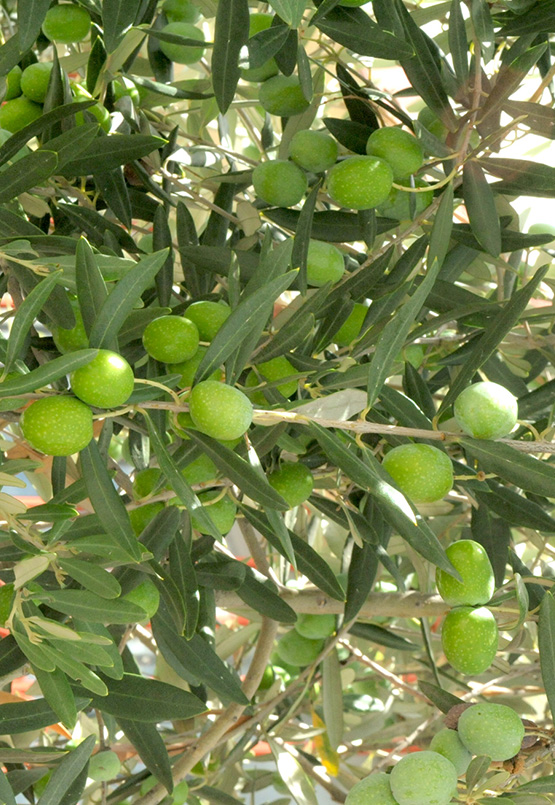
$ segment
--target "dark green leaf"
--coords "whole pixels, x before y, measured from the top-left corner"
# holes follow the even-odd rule
[[[102,666],[103,674],[114,679],[122,679],[124,670],[121,656],[113,637],[110,632],[104,625],[88,621],[84,621],[78,618],[73,618],[73,623],[76,630],[83,633],[91,633],[110,640],[110,644],[104,643],[102,645],[103,651],[108,654],[112,661],[112,666]]]
[[[371,407],[379,395],[381,389],[390,372],[391,367],[404,343],[407,336],[438,275],[440,268],[440,263],[436,261],[432,264],[428,263],[428,268],[424,278],[407,302],[398,308],[395,315],[387,324],[383,330],[371,363],[368,379],[367,389],[368,397],[367,406]]]
[[[545,691],[551,713],[555,712],[555,601],[551,592],[546,592],[540,607],[538,627],[538,641],[541,673]]]
[[[463,168],[463,191],[465,204],[469,218],[471,228],[476,238],[485,251],[495,257],[499,256],[501,249],[501,231],[499,217],[496,209],[494,195],[481,167],[476,161],[467,161]]]
[[[514,118],[524,116],[522,124],[526,126],[534,133],[549,139],[555,139],[555,110],[542,104],[524,101],[506,101],[503,106],[503,110]]]
[[[17,360],[23,357],[22,353],[27,338],[36,318],[40,313],[46,301],[60,277],[59,272],[55,272],[42,280],[33,289],[19,306],[13,319],[4,362],[4,372],[9,372]]]
[[[212,341],[198,368],[195,381],[198,382],[206,378],[232,355],[238,347],[252,330],[260,326],[260,320],[263,314],[267,313],[269,303],[273,303],[291,284],[297,275],[297,271],[291,271],[275,279],[251,294],[238,305],[224,323]]]
[[[125,552],[132,561],[141,561],[141,551],[130,522],[129,517],[122,499],[117,493],[95,441],[93,439],[80,455],[82,470],[86,485],[87,493],[100,520],[107,534],[109,534],[114,544]]]
[[[86,589],[104,598],[112,599],[118,597],[121,592],[120,584],[114,576],[102,567],[93,564],[79,559],[68,558],[66,559],[59,559],[59,564],[62,570],[78,582]]]
[[[555,794],[555,774],[540,777],[523,784],[516,789],[514,793],[523,791],[541,794]]]
[[[22,54],[34,44],[50,4],[49,0],[18,0],[17,9],[17,26],[19,41],[19,47]]]
[[[490,480],[488,484],[491,494],[477,492],[477,497],[482,503],[501,517],[505,519],[513,525],[529,528],[533,528],[548,533],[555,533],[555,520],[541,506],[518,493],[514,490]]]
[[[461,8],[461,0],[451,0],[451,4],[449,16],[449,46],[456,76],[457,76],[458,84],[461,88],[466,88],[469,74],[468,61],[468,48],[466,28],[464,19]]]
[[[293,28],[297,27],[300,25],[306,6],[305,0],[270,0],[270,4],[274,10],[285,23]]]
[[[44,601],[52,608],[67,615],[88,621],[109,624],[122,624],[135,623],[144,619],[145,611],[138,605],[125,599],[109,600],[88,591],[71,589],[62,589],[64,590],[43,592],[36,595],[36,600]]]
[[[217,693],[225,701],[231,701],[247,705],[248,701],[243,692],[238,678],[218,656],[206,640],[198,634],[194,634],[189,640],[173,632],[160,616],[154,616],[152,623],[153,633],[162,654],[171,667],[183,678],[196,677]]]
[[[353,542],[348,572],[346,599],[344,615],[345,622],[350,622],[357,615],[367,598],[372,588],[378,569],[378,559],[373,545],[365,541],[362,548]]]
[[[73,693],[66,676],[61,670],[57,669],[51,672],[45,672],[34,666],[33,671],[42,693],[48,703],[52,708],[61,722],[70,730],[74,728],[77,718],[77,710]]]
[[[420,689],[441,712],[448,713],[451,708],[457,705],[464,704],[463,700],[431,683],[421,680],[417,683]]]
[[[480,468],[487,472],[495,473],[505,480],[524,490],[548,497],[555,497],[555,466],[516,449],[510,445],[489,440],[479,440],[463,438],[460,444],[471,457],[479,462]]]
[[[114,214],[126,227],[131,228],[132,224],[132,209],[127,186],[122,168],[115,168],[109,172],[105,172],[99,168],[94,174],[94,180],[104,200],[108,207]]]
[[[164,249],[141,259],[118,283],[106,300],[97,315],[90,333],[90,343],[101,348],[114,339],[139,298],[144,291],[152,282],[155,276],[167,258],[168,251]]]
[[[326,127],[337,140],[349,150],[359,154],[366,154],[366,145],[369,137],[374,129],[368,125],[363,124],[355,121],[332,117],[324,117],[323,121]]]
[[[160,467],[180,501],[186,506],[191,516],[195,516],[200,524],[216,539],[221,541],[222,537],[213,522],[206,508],[204,508],[168,452],[151,420],[148,415],[142,414],[145,416],[152,446]]]
[[[290,508],[286,502],[269,484],[265,475],[260,473],[248,462],[232,450],[213,439],[198,431],[191,429],[186,431],[191,439],[202,447],[203,451],[210,457],[224,476],[228,478],[244,492],[248,497],[266,507],[286,511]]]
[[[95,321],[108,295],[105,281],[96,261],[95,256],[89,243],[85,238],[81,237],[77,244],[76,251],[75,276],[79,305],[83,320],[85,331],[90,334]]]
[[[136,134],[131,135],[117,134],[98,136],[89,147],[76,158],[65,165],[62,172],[64,176],[83,175],[95,173],[101,165],[103,171],[108,171],[148,155],[165,144],[165,140],[155,136]]]
[[[134,75],[130,76],[135,84],[153,92],[169,97],[177,99],[184,99],[201,100],[213,97],[213,93],[205,93],[190,91],[168,84],[158,82],[143,76]]]
[[[173,781],[171,765],[165,744],[155,724],[151,724],[122,718],[118,718],[119,725],[150,773],[158,779],[170,794],[173,789]]]
[[[514,15],[513,14],[505,15],[502,19],[508,18],[508,20],[498,33],[503,37],[517,35],[519,36],[531,33],[550,31],[555,30],[555,9],[550,2],[545,3],[536,3],[533,7],[526,10],[526,13]]]
[[[20,394],[36,391],[72,372],[90,362],[98,353],[96,349],[88,349],[77,351],[57,358],[24,375],[2,383],[0,387],[0,399]]]
[[[155,276],[155,282],[159,304],[162,306],[168,306],[171,299],[174,269],[172,242],[172,237],[169,225],[167,211],[162,205],[159,205],[156,210],[153,221],[153,252],[157,252],[161,250],[166,250],[168,256]]]
[[[444,191],[436,214],[434,220],[430,237],[430,244],[427,261],[428,265],[432,265],[436,259],[441,267],[449,248],[449,244],[451,236],[453,223],[453,204],[454,190],[451,183]]]
[[[289,530],[289,535],[299,571],[308,578],[316,586],[325,593],[336,600],[343,601],[345,597],[344,591],[339,584],[335,575],[327,563],[318,552],[313,549],[309,544]],[[248,519],[267,540],[267,541],[287,559],[287,555],[280,541],[272,529],[266,517],[262,512],[243,505],[242,510]]]
[[[307,287],[307,259],[313,220],[316,203],[321,186],[321,181],[317,181],[311,190],[302,207],[298,221],[291,255],[291,265],[293,269],[299,269],[298,282],[298,286],[302,295],[306,295]]]
[[[58,719],[57,715],[52,709],[45,699],[35,699],[29,701],[10,703],[0,705],[0,722],[6,735],[35,731],[56,723]],[[90,697],[84,698],[80,697],[75,700],[77,710],[81,711],[90,703]]]
[[[16,801],[14,793],[7,778],[5,773],[0,769],[0,800],[6,805],[16,805]]]
[[[80,775],[87,766],[96,742],[96,736],[90,735],[68,753],[54,771],[38,801],[38,805],[61,805],[65,802],[69,803],[66,798],[77,780],[81,780]],[[86,780],[86,775],[82,782],[81,792],[84,787]],[[71,798],[71,803],[76,803],[80,796],[75,799]]]
[[[492,20],[488,3],[484,0],[472,0],[470,8],[471,17],[475,34],[480,42],[484,59],[484,63],[488,63],[491,59],[495,48],[495,38]]]
[[[153,723],[166,720],[179,719],[187,719],[205,712],[207,708],[202,701],[192,694],[173,685],[153,679],[149,679],[135,674],[125,673],[121,680],[106,679],[109,694],[105,697],[91,696],[92,706],[97,708],[118,718],[131,719],[140,722]]]
[[[134,23],[137,10],[137,5],[126,0],[103,0],[102,7],[102,16],[104,36],[104,43],[107,53],[110,54],[114,51],[120,42],[126,30]]]
[[[500,158],[485,158],[480,160],[480,164],[490,174],[504,180],[491,186],[494,190],[508,195],[519,195],[523,194],[540,197],[555,197],[555,168],[543,163],[520,159]]]
[[[290,28],[286,25],[272,25],[271,27],[259,32],[248,40],[249,60],[249,68],[256,68],[260,67],[279,52],[284,45],[290,33]]]
[[[239,52],[248,40],[249,22],[249,13],[248,0],[230,0],[218,5],[215,22],[214,45],[211,63],[212,67],[214,91],[220,112],[224,115],[233,100],[241,72],[239,66]]]
[[[399,635],[389,631],[383,627],[368,623],[355,622],[349,629],[349,633],[359,638],[367,640],[396,650],[407,651],[413,651],[417,650],[417,645]]]
[[[171,575],[177,586],[183,598],[185,607],[185,636],[188,640],[194,635],[199,617],[199,593],[198,582],[191,554],[191,534],[190,517],[187,527],[188,534],[183,533],[184,529],[176,535],[169,547],[169,564]]]
[[[276,594],[274,584],[268,579],[256,571],[248,568],[243,586],[238,589],[237,594],[248,606],[265,616],[283,623],[294,623],[297,618],[295,611]]]
[[[31,153],[5,168],[0,174],[0,203],[8,202],[23,192],[45,181],[55,172],[58,162],[58,157],[55,152],[39,150]]]
[[[361,55],[394,60],[410,57],[413,53],[411,44],[385,31],[370,18],[362,9],[336,7],[316,22],[317,27],[334,41]]]
[[[358,214],[339,211],[319,211],[314,214],[311,236],[315,239],[331,242],[354,242],[364,239],[360,220]],[[296,230],[300,212],[296,210],[281,208],[277,208],[264,211],[264,216],[279,225],[292,231]],[[392,228],[392,220],[380,218],[378,222],[378,234]]]
[[[73,128],[43,143],[42,149],[51,152],[55,152],[58,156],[58,162],[57,169],[59,170],[70,160],[75,158],[76,154],[81,152],[90,145],[98,133],[99,127],[99,123],[85,123],[77,128]]]

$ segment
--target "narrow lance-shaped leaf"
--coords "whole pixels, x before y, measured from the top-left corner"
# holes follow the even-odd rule
[[[111,624],[124,624],[137,622],[144,619],[145,612],[143,608],[133,602],[122,599],[109,600],[88,591],[76,589],[65,589],[61,590],[36,593],[36,599],[47,603],[51,608],[70,616],[93,622]]]
[[[469,74],[467,36],[465,23],[461,8],[461,0],[451,0],[451,5],[449,15],[449,30],[448,39],[450,51],[459,86],[465,88],[467,83]]]
[[[87,364],[99,353],[96,349],[84,349],[62,356],[51,361],[26,374],[0,384],[0,399],[19,394],[34,392]]]
[[[429,266],[425,277],[408,301],[399,309],[383,330],[373,357],[368,377],[367,393],[368,393],[367,405],[371,407],[379,395],[381,389],[390,372],[391,367],[397,356],[428,294],[432,288],[440,268],[440,264],[436,261]]]
[[[37,805],[61,805],[65,794],[70,790],[87,765],[95,745],[96,739],[95,735],[89,735],[63,759],[50,778],[39,800]],[[83,788],[85,783],[83,778]]]
[[[338,6],[316,22],[317,27],[334,41],[362,55],[388,59],[398,59],[410,57],[413,51],[410,43],[384,30],[371,19],[362,9],[354,8],[343,8]]]
[[[307,259],[315,207],[322,182],[320,180],[314,185],[304,203],[298,220],[291,258],[291,262],[294,269],[299,268],[299,274],[298,283],[301,294],[305,295],[307,290]]]
[[[80,454],[81,465],[88,495],[99,518],[106,532],[120,548],[126,552],[132,561],[141,561],[141,550],[134,533],[124,504],[117,492],[98,449],[97,443],[93,440]]]
[[[45,302],[59,279],[60,272],[55,272],[35,286],[18,308],[13,320],[7,345],[4,367],[4,373],[9,373],[15,361],[22,357],[22,351],[28,334],[36,318],[42,309]]]
[[[6,775],[0,768],[0,800],[6,805],[16,805],[16,801],[15,796],[6,776]]]
[[[81,237],[77,244],[76,253],[76,263],[75,274],[78,300],[85,330],[89,335],[91,331],[97,316],[108,295],[105,281],[96,261],[94,253],[86,238]]]
[[[538,638],[541,674],[548,702],[552,713],[555,713],[555,601],[551,592],[547,592],[544,597],[540,607],[538,630]]]
[[[102,11],[104,38],[104,43],[106,50],[109,54],[115,50],[120,41],[125,31],[134,23],[137,10],[137,4],[124,0],[103,0],[102,7]]]
[[[32,668],[42,693],[62,723],[70,730],[74,728],[77,718],[77,710],[74,696],[66,676],[61,670],[56,669],[52,672],[47,673],[36,667]]]
[[[127,738],[138,754],[148,771],[159,780],[170,794],[173,789],[173,783],[172,770],[168,753],[164,742],[155,724],[148,724],[129,719],[118,718],[118,723]]]
[[[295,28],[300,25],[306,6],[305,0],[270,0],[270,4],[279,17],[285,21],[290,27]]]
[[[249,11],[248,0],[228,0],[224,3],[219,3],[216,14],[212,66],[214,92],[221,113],[225,114],[233,100],[240,76],[239,59],[240,50],[247,43],[249,28]]]
[[[17,35],[19,38],[19,48],[21,53],[25,53],[34,43],[39,33],[47,11],[50,5],[50,0],[19,0],[17,6]]]
[[[55,172],[58,162],[58,157],[55,152],[39,150],[31,153],[4,169],[0,175],[0,203],[8,202],[27,190],[45,181]]]
[[[467,161],[463,168],[463,189],[465,204],[469,218],[470,225],[476,238],[485,251],[495,257],[499,256],[501,249],[501,229],[493,192],[480,165],[474,161]]]
[[[125,320],[144,291],[149,285],[167,258],[168,250],[164,249],[140,260],[118,283],[102,306],[96,317],[90,333],[90,343],[95,346],[102,347],[116,337]]]
[[[221,541],[222,537],[212,520],[206,508],[204,508],[178,468],[175,462],[168,452],[151,420],[150,416],[143,411],[147,424],[151,443],[160,467],[180,501],[185,505],[191,515],[195,516],[199,523],[207,529],[208,533],[216,539]]]
[[[198,368],[195,379],[196,383],[206,378],[232,355],[254,327],[258,325],[260,316],[268,309],[268,303],[278,298],[282,292],[290,286],[298,272],[292,271],[277,278],[254,292],[240,303],[224,323],[211,343]]]
[[[461,439],[461,444],[467,453],[479,462],[480,468],[487,472],[492,472],[507,481],[522,489],[551,498],[555,496],[555,466],[524,453],[507,444],[486,440],[468,439]]]
[[[435,260],[442,266],[449,247],[453,223],[453,208],[454,192],[453,185],[450,183],[444,191],[437,211],[434,220],[430,237],[430,241],[428,257],[428,264],[432,265]]]

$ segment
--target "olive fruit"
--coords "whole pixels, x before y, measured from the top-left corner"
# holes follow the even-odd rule
[[[404,444],[394,448],[385,455],[382,464],[402,492],[408,496],[414,503],[430,503],[441,499],[451,490],[453,483],[453,471],[450,459],[444,452],[430,445],[424,444]]]
[[[495,657],[498,646],[498,629],[496,621],[490,610],[485,607],[475,608],[467,606],[462,606],[451,610],[446,616],[443,623],[441,636],[443,650],[448,661],[458,672],[469,675],[480,674],[489,668]]]
[[[458,722],[458,731],[460,739],[469,752],[476,755],[486,755],[495,761],[503,761],[513,757],[519,752],[525,732],[524,724],[516,712],[506,705],[489,703],[480,703],[472,706],[463,711]]]
[[[483,439],[497,439],[508,435],[515,426],[518,416],[518,403],[513,394],[500,384],[486,381],[473,384],[462,391],[455,401],[454,406],[454,415],[457,422],[463,431],[474,438]]]
[[[472,755],[461,741],[457,731],[449,728],[444,728],[434,735],[430,744],[430,750],[437,752],[447,758],[454,765],[458,775],[459,776],[465,773],[472,759]]]
[[[422,751],[406,755],[393,767],[390,775],[391,791],[396,802],[400,805],[447,805],[456,791],[457,781],[457,772],[452,762],[439,753],[432,751]]]
[[[473,540],[460,540],[451,544],[446,550],[446,555],[463,580],[459,581],[449,574],[439,568],[436,571],[436,581],[439,592],[444,601],[451,606],[466,605],[478,605],[487,603],[492,597],[495,587],[493,570],[488,556],[483,546]]]

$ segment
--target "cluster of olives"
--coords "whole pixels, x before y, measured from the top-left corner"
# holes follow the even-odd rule
[[[442,499],[453,487],[453,475],[452,464],[446,453],[435,447],[425,444],[406,444],[395,447],[386,454],[383,460],[383,466],[399,487],[414,503],[431,503]],[[504,386],[491,382],[478,382],[466,388],[457,398],[454,404],[454,414],[455,420],[464,433],[479,439],[497,439],[508,435],[516,425],[518,414],[518,406],[516,398]]]
[[[437,568],[436,579],[438,591],[446,603],[453,607],[445,617],[442,627],[442,644],[445,655],[450,664],[458,671],[465,674],[481,674],[489,668],[495,657],[498,646],[498,629],[496,621],[490,609],[484,605],[490,601],[495,589],[494,573],[488,556],[482,545],[472,540],[464,539],[452,543],[446,550],[447,557],[460,576],[460,581],[441,569]]]
[[[505,761],[517,755],[520,751],[525,732],[523,721],[512,708],[501,704],[481,703],[467,706],[458,718],[457,729],[443,728],[432,739],[429,750],[420,751],[405,755],[388,773],[372,773],[354,785],[346,799],[346,805],[447,805],[456,794],[458,778],[465,774],[473,756],[487,756],[494,761]]]
[[[13,133],[34,121],[42,115],[53,64],[49,62],[30,63],[23,71],[18,64],[10,70],[6,77],[6,91],[4,97],[5,102],[0,109],[0,128]],[[86,38],[90,31],[91,19],[87,10],[83,7],[70,4],[60,4],[51,7],[48,11],[42,26],[42,33],[49,40],[56,43],[67,44],[79,42]]]

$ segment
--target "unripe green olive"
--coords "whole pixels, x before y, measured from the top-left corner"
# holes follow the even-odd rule
[[[448,661],[455,669],[461,673],[469,675],[481,674],[489,668],[495,657],[498,646],[498,629],[496,621],[490,610],[485,607],[475,608],[467,606],[455,608],[447,614],[443,623],[441,639],[443,650]]]
[[[446,550],[446,555],[463,580],[459,581],[449,574],[439,568],[436,571],[436,581],[439,593],[446,603],[452,606],[465,605],[478,605],[487,603],[492,597],[495,587],[494,575],[490,560],[483,546],[473,540],[460,540],[451,544]]]
[[[383,772],[374,772],[358,782],[351,788],[345,801],[345,805],[398,805],[391,792],[390,775]]]
[[[395,447],[385,455],[382,463],[384,468],[393,479],[401,490],[405,494],[415,503],[430,503],[441,499],[451,490],[453,483],[453,473],[451,461],[444,452],[430,445],[424,444],[406,444]]]
[[[456,791],[457,781],[457,772],[452,763],[442,755],[433,751],[422,751],[406,755],[394,766],[390,775],[391,791],[396,802],[400,805],[447,805]]]
[[[522,720],[514,710],[506,705],[489,703],[479,703],[463,711],[458,722],[458,731],[460,739],[469,752],[476,755],[486,755],[495,761],[507,760],[517,754],[520,750],[525,731]]]
[[[472,754],[468,750],[461,741],[457,731],[449,728],[444,728],[434,735],[430,744],[430,750],[434,751],[444,756],[454,764],[457,773],[459,777],[466,772],[472,758]]]
[[[508,435],[515,426],[518,416],[518,405],[517,400],[511,392],[499,384],[485,381],[468,386],[457,398],[454,404],[454,415],[458,424],[464,432],[477,439],[497,439]]]

